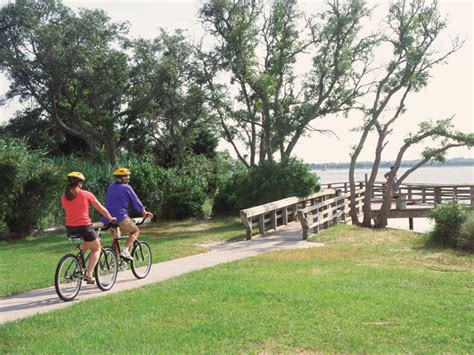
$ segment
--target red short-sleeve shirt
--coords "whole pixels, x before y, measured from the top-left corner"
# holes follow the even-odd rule
[[[76,196],[72,201],[67,200],[63,194],[61,197],[61,204],[65,211],[66,215],[66,226],[82,226],[91,224],[91,220],[89,214],[89,207],[92,202],[96,200],[96,197],[91,192],[83,190],[79,190],[79,192]]]

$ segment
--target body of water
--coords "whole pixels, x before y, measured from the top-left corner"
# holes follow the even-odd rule
[[[450,184],[465,184],[474,185],[474,166],[449,166],[447,167],[423,167],[416,170],[403,182],[405,183]],[[320,178],[320,183],[348,182],[348,169],[329,169],[325,171],[321,170],[313,170]],[[355,178],[358,181],[364,181],[366,174],[371,174],[371,169],[356,169]],[[390,169],[382,168],[378,170],[377,181],[385,181],[384,174]],[[400,168],[397,175],[400,177],[408,168]]]

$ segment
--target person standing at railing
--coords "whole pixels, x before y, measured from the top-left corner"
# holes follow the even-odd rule
[[[384,178],[386,179],[387,183],[387,184],[391,183],[392,192],[392,196],[394,196],[396,194],[397,190],[397,177],[395,173],[394,172],[394,166],[391,166],[389,171],[384,174]]]
[[[153,219],[153,213],[146,211],[142,203],[131,186],[129,185],[130,175],[129,169],[125,168],[119,168],[114,171],[115,182],[109,186],[107,190],[105,206],[110,212],[113,217],[117,218],[117,225],[118,223],[117,233],[112,232],[114,238],[120,237],[120,230],[128,234],[126,244],[119,256],[125,259],[133,260],[129,250],[139,235],[139,229],[133,220],[128,216],[129,205],[132,205],[135,211],[145,218]]]

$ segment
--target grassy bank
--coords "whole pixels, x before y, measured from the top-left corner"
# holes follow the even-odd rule
[[[30,237],[20,241],[10,242],[0,242],[0,296],[15,294],[31,290],[54,285],[54,272],[59,259],[68,252],[74,252],[75,245],[68,242],[65,233],[49,233],[34,237]],[[148,242],[152,248],[153,262],[155,263],[182,257],[207,251],[204,243],[213,242],[220,242],[232,239],[244,238],[244,228],[237,218],[222,218],[211,220],[188,220],[180,222],[169,222],[142,226],[140,238]],[[111,245],[112,239],[108,232],[104,232],[102,239],[102,245]]]
[[[192,273],[154,285],[79,303],[65,309],[6,324],[0,327],[1,352],[44,352],[67,353],[73,352],[164,353],[178,353],[338,352],[374,352],[467,353],[472,351],[474,344],[473,335],[474,313],[472,307],[474,262],[472,256],[425,247],[425,237],[404,231],[372,231],[349,226],[338,226],[317,236],[326,246],[310,249],[277,252]]]

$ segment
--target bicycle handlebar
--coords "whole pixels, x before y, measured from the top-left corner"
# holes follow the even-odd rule
[[[105,227],[99,228],[102,232],[103,231],[107,230],[111,227],[115,225],[116,227],[117,225],[116,220],[117,222],[116,218],[113,222],[109,222]]]
[[[144,217],[143,217],[141,221],[136,223],[136,225],[140,225],[144,223],[147,218],[147,216],[146,216]]]
[[[110,222],[106,225],[103,227],[99,229],[102,231],[103,231],[107,230],[112,227],[118,227],[118,225],[115,220],[114,222]],[[141,221],[137,222],[136,221],[136,225],[140,225],[144,223],[148,217],[149,216],[144,216]]]

